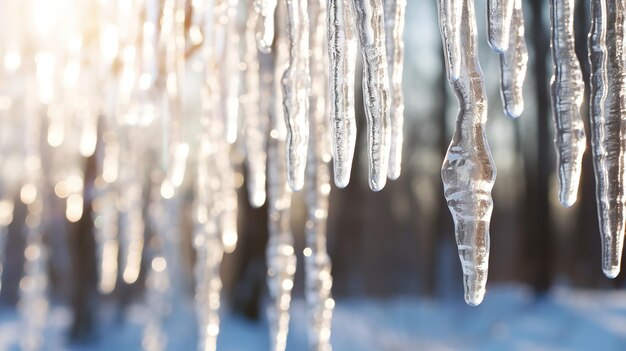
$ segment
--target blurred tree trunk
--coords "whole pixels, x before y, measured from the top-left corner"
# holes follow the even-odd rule
[[[551,110],[549,88],[550,75],[547,69],[547,61],[549,57],[549,28],[542,19],[546,18],[547,2],[540,0],[533,0],[528,2],[532,13],[528,26],[531,37],[529,43],[533,49],[529,51],[534,53],[534,58],[531,62],[531,71],[534,75],[536,86],[535,90],[537,107],[536,116],[536,148],[529,148],[536,154],[526,158],[537,162],[525,162],[525,173],[527,188],[525,219],[525,234],[527,238],[525,257],[529,266],[530,282],[536,294],[540,295],[546,293],[550,286],[552,275],[553,233],[551,226],[549,199],[550,193],[549,180],[553,166],[550,162],[550,156],[553,151],[550,129]]]

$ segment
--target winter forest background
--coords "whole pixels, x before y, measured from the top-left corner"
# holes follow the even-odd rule
[[[368,189],[363,133],[359,133],[351,182],[346,189],[331,191],[328,227],[328,250],[332,260],[333,294],[337,302],[332,337],[335,350],[495,349],[618,349],[626,344],[626,294],[623,273],[612,281],[604,277],[600,265],[600,249],[593,177],[589,148],[585,154],[579,199],[573,207],[565,210],[558,202],[548,79],[552,74],[549,44],[549,10],[547,1],[526,0],[524,6],[530,60],[524,95],[526,109],[520,120],[510,120],[503,114],[498,85],[498,57],[489,49],[485,35],[486,1],[476,1],[481,51],[480,57],[489,95],[488,139],[499,171],[493,194],[495,204],[491,226],[491,248],[488,292],[483,305],[472,309],[463,304],[463,290],[451,215],[445,203],[440,176],[441,165],[458,107],[445,77],[435,1],[408,1],[405,33],[406,53],[404,79],[406,114],[402,176],[377,194]],[[105,350],[139,350],[143,326],[150,313],[144,302],[145,269],[135,284],[126,285],[120,280],[114,292],[107,296],[98,295],[90,206],[87,202],[81,222],[66,224],[61,204],[54,225],[46,234],[50,252],[50,296],[52,304],[46,336],[48,349]],[[218,348],[224,350],[266,350],[268,342],[264,312],[267,232],[266,207],[251,209],[243,183],[239,192],[239,243],[236,251],[226,256],[221,270],[224,283],[223,317]],[[172,311],[166,326],[170,350],[195,349],[195,319],[192,308],[193,289],[191,227],[189,222],[180,233],[182,269],[172,287]],[[23,262],[24,239],[20,231],[26,209],[18,207],[9,234],[0,298],[0,348],[7,348],[20,333],[15,308]],[[302,264],[304,208],[300,193],[295,195],[292,211],[298,266],[294,288],[295,300],[287,350],[303,350],[306,346]],[[586,46],[590,20],[588,1],[578,0],[576,11],[576,45],[585,80],[589,71]],[[365,121],[357,83],[357,121],[363,129]],[[93,173],[93,159],[86,162],[87,178]]]

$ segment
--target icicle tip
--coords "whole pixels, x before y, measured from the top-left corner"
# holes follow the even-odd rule
[[[388,175],[388,179],[393,181],[397,180],[400,176],[401,175],[401,171],[400,167],[389,167]]]
[[[387,177],[382,177],[378,178],[374,177],[370,177],[369,186],[370,184],[370,189],[375,192],[381,191],[385,186],[386,184]]]
[[[264,192],[256,192],[251,196],[250,201],[250,205],[254,208],[259,208],[263,206],[266,200],[266,193]]]
[[[603,271],[606,277],[611,278],[609,279],[614,279],[619,275],[620,271],[620,267],[619,265],[617,266],[603,267]]]
[[[519,104],[505,104],[504,109],[504,111],[507,117],[511,119],[518,119],[523,114],[524,106],[522,102],[521,104],[517,103]]]
[[[301,190],[302,190],[304,183],[304,179],[303,181],[302,177],[298,177],[290,176],[288,180],[288,184],[290,188],[293,192],[297,192]]]
[[[475,288],[467,287],[465,291],[465,300],[466,304],[473,307],[481,304],[484,298],[485,291],[481,288]]]
[[[567,189],[562,189],[559,193],[559,200],[562,205],[566,208],[571,208],[569,207],[573,206],[577,199],[577,192],[575,191],[570,191]]]
[[[339,167],[334,166],[334,181],[336,186],[341,189],[345,188],[349,184],[350,178],[350,171]]]

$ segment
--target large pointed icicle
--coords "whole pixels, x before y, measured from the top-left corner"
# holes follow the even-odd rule
[[[552,26],[551,45],[554,68],[554,73],[551,83],[551,92],[552,108],[555,131],[555,148],[557,152],[557,163],[559,183],[559,200],[566,207],[573,205],[576,200],[582,165],[582,158],[586,145],[584,126],[580,111],[584,95],[584,86],[580,65],[576,56],[573,25],[575,0],[551,0],[551,16]]]
[[[500,53],[504,53],[509,49],[510,39],[509,33],[515,25],[511,20],[512,20],[514,4],[517,0],[487,0],[488,39],[490,46],[496,51]]]
[[[602,268],[606,276],[614,279],[620,271],[626,217],[625,206],[626,196],[625,192],[626,142],[626,50],[624,50],[626,1],[592,0],[592,23],[589,39],[589,56],[591,67],[591,91],[590,102],[591,142],[596,183],[596,193],[600,231],[602,242]]]
[[[442,177],[446,199],[454,220],[457,245],[462,266],[466,302],[471,305],[480,304],[484,296],[487,277],[489,250],[489,227],[493,204],[491,192],[496,176],[496,170],[485,135],[485,127],[487,116],[487,103],[483,78],[479,62],[476,41],[476,27],[473,0],[466,1],[457,0],[462,3],[462,18],[460,30],[462,34],[461,53],[457,55],[461,58],[461,73],[458,80],[450,79],[460,105],[460,109],[456,122],[456,128],[442,167]],[[449,21],[446,17],[450,15],[440,3],[439,12],[443,26]],[[453,56],[458,54],[447,54]]]
[[[312,35],[311,36],[311,78],[311,94],[310,121],[311,131],[305,187],[305,199],[307,207],[307,218],[305,224],[305,233],[306,247],[304,251],[305,271],[305,294],[309,319],[308,332],[309,350],[331,351],[330,338],[332,313],[334,306],[334,301],[331,297],[332,278],[330,257],[327,252],[326,243],[326,228],[328,212],[328,199],[331,188],[330,183],[330,155],[327,113],[329,109],[327,96],[328,86],[328,64],[325,53],[326,40],[325,35],[326,0],[318,0],[311,2],[310,6]]]
[[[356,140],[356,129],[354,95],[354,86],[356,65],[357,45],[355,30],[353,0],[328,0],[327,31],[330,73],[329,80],[331,102],[330,121],[334,163],[334,181],[337,187],[342,188],[346,187],[349,182]]]
[[[501,92],[504,110],[508,117],[512,118],[516,118],[520,117],[524,110],[523,91],[523,86],[527,70],[528,56],[528,52],[524,35],[525,30],[522,6],[522,0],[515,0],[513,11],[513,15],[511,19],[509,45],[507,50],[500,54],[500,70]]]
[[[287,131],[287,157],[288,181],[290,188],[294,191],[298,191],[303,188],[305,172],[309,134],[308,113],[310,82],[309,55],[309,23],[306,0],[287,0],[287,6],[288,14],[287,19],[290,48],[290,54],[289,65],[282,79],[284,98],[285,116]]]
[[[287,185],[287,171],[285,142],[287,133],[281,103],[282,92],[280,80],[287,66],[287,54],[288,46],[283,30],[284,22],[279,21],[277,25],[278,31],[275,41],[274,108],[271,118],[271,126],[270,139],[268,143],[268,215],[269,239],[266,250],[267,272],[267,283],[271,303],[268,307],[268,316],[270,327],[270,337],[271,351],[285,351],[286,343],[289,326],[289,310],[291,299],[291,293],[296,266],[296,258],[293,245],[293,238],[290,226],[291,191]],[[282,12],[283,7],[277,9]]]
[[[404,97],[402,89],[402,81],[404,58],[404,44],[403,37],[405,20],[406,0],[384,0],[385,6],[385,14],[386,36],[387,59],[389,67],[391,101],[390,106],[391,137],[388,175],[389,179],[395,180],[400,176],[402,159],[403,130],[404,114]]]
[[[274,38],[274,14],[278,0],[254,0],[254,5],[257,12],[260,16],[258,17],[261,22],[260,25],[261,29],[257,36],[257,42],[259,50],[264,53],[270,53]]]
[[[390,95],[388,70],[385,41],[384,21],[382,0],[354,0],[356,16],[357,29],[361,48],[363,68],[363,97],[367,122],[368,157],[369,163],[369,184],[371,189],[375,191],[381,190],[386,185],[390,145],[391,132],[390,127]]]
[[[266,148],[269,123],[266,112],[260,110],[260,95],[259,56],[255,37],[256,29],[256,23],[258,16],[253,7],[254,0],[248,0],[249,4],[245,35],[245,48],[244,61],[245,65],[244,84],[245,91],[242,100],[244,115],[245,138],[244,143],[246,151],[246,162],[248,174],[246,182],[251,206],[258,208],[264,204],[266,196]]]

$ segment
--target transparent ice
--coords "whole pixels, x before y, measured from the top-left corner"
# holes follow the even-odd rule
[[[620,271],[626,216],[624,207],[626,198],[625,194],[626,138],[625,128],[626,102],[626,55],[624,50],[626,30],[624,22],[626,14],[626,2],[622,0],[618,1],[594,0],[591,4],[592,23],[589,38],[589,57],[591,68],[591,77],[590,114],[592,154],[596,181],[596,193],[602,250],[602,268],[606,276],[610,278],[616,277]]]
[[[485,135],[485,127],[487,116],[487,103],[483,78],[478,58],[475,17],[473,0],[462,0],[460,27],[461,52],[446,54],[446,57],[458,57],[460,61],[458,80],[454,75],[449,75],[449,81],[454,90],[460,105],[460,109],[456,122],[456,126],[452,141],[448,149],[441,171],[445,196],[454,220],[457,245],[462,267],[466,302],[471,305],[479,305],[484,298],[487,276],[489,253],[489,227],[493,204],[491,193],[496,177],[496,170]],[[438,4],[442,35],[446,33],[446,24],[452,22],[448,17],[456,14],[450,13],[443,0]],[[456,45],[444,46],[444,50],[455,50]],[[450,66],[451,60],[447,60],[449,72],[453,71]]]
[[[551,5],[552,30],[551,43],[554,71],[551,83],[551,91],[552,107],[555,131],[555,143],[559,183],[559,200],[566,207],[572,206],[576,200],[582,165],[582,157],[586,147],[586,138],[581,113],[581,107],[584,96],[584,86],[580,65],[576,56],[574,38],[574,0],[552,0]]]

